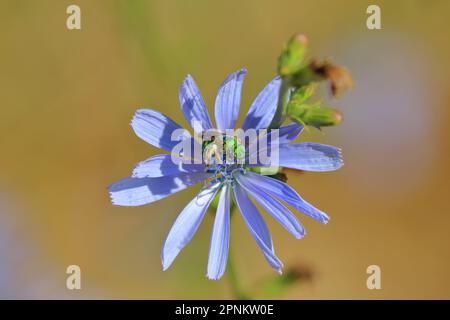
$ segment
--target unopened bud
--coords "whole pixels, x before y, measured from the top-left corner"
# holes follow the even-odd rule
[[[326,126],[332,126],[337,125],[341,123],[343,118],[341,113],[335,109],[329,108],[310,108],[302,115],[302,120],[305,124],[319,128]]]
[[[279,62],[278,69],[279,74],[284,77],[293,75],[302,69],[306,64],[304,59],[308,43],[307,37],[301,34],[297,34],[292,37],[287,44],[279,58]]]
[[[319,128],[326,126],[331,126],[340,124],[342,121],[342,114],[338,111],[334,109],[330,108],[324,108],[320,106],[320,103],[310,104],[305,103],[300,97],[300,93],[296,99],[291,99],[287,107],[286,114],[294,121],[298,123],[303,125],[307,125]],[[299,93],[299,90],[295,91]]]

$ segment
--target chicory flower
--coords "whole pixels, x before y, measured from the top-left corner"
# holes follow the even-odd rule
[[[184,208],[175,221],[166,239],[162,249],[161,258],[164,271],[170,266],[176,257],[192,238],[202,221],[213,199],[219,197],[211,238],[207,274],[208,279],[220,279],[226,268],[230,239],[230,204],[233,197],[250,232],[272,268],[281,273],[283,265],[276,255],[268,228],[250,196],[257,202],[294,237],[300,239],[306,234],[304,228],[293,213],[283,203],[287,204],[322,223],[326,223],[329,219],[327,215],[301,198],[296,191],[286,183],[258,173],[254,168],[258,166],[272,166],[266,163],[248,164],[247,160],[251,154],[245,147],[245,143],[226,132],[235,128],[240,107],[242,86],[247,70],[240,70],[228,76],[219,88],[215,101],[215,112],[216,128],[212,123],[199,89],[191,76],[187,76],[180,87],[179,97],[182,111],[194,130],[201,133],[214,130],[221,134],[220,142],[201,141],[202,160],[188,163],[176,161],[178,154],[174,156],[173,151],[180,142],[173,139],[173,133],[182,127],[160,112],[150,109],[141,109],[136,112],[131,125],[137,136],[152,145],[170,152],[154,156],[138,164],[134,170],[132,176],[112,184],[109,189],[113,204],[123,206],[138,206],[148,204],[169,196],[197,183],[204,182],[204,186],[196,197]],[[303,129],[301,125],[295,123],[279,128],[277,140],[271,142],[270,146],[276,146],[278,155],[276,166],[308,171],[331,171],[339,168],[343,165],[340,149],[331,146],[314,143],[291,143]],[[243,132],[250,129],[264,131],[270,124],[276,110],[281,79],[277,76],[265,86],[252,103],[242,126]],[[198,144],[189,134],[182,136],[183,141],[191,141]],[[268,138],[271,132],[262,135]],[[256,155],[263,151],[257,148]]]

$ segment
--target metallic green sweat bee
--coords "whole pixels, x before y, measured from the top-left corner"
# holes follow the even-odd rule
[[[219,132],[214,132],[213,134],[209,134],[210,138],[206,139],[204,138],[202,145],[202,152],[204,163],[208,166],[218,165],[225,164],[232,164],[243,163],[245,156],[245,148],[242,142],[235,136],[225,135]]]

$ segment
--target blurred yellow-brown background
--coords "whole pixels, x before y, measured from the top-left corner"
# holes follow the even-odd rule
[[[161,272],[160,249],[173,220],[200,187],[194,187],[155,203],[137,208],[113,207],[106,192],[109,184],[129,175],[134,164],[159,152],[135,136],[128,123],[137,107],[157,108],[183,125],[187,125],[179,108],[178,87],[187,73],[193,74],[211,111],[217,88],[226,75],[242,67],[249,70],[244,86],[240,120],[257,92],[276,74],[276,59],[284,42],[295,32],[305,33],[311,41],[311,56],[332,58],[352,71],[357,86],[338,100],[330,99],[327,103],[343,110],[346,119],[340,127],[304,133],[299,139],[333,144],[343,148],[346,166],[338,172],[291,175],[289,181],[303,197],[330,214],[331,222],[325,226],[299,215],[309,234],[302,240],[297,241],[266,215],[278,255],[288,267],[298,264],[312,271],[312,281],[302,281],[286,289],[280,297],[288,299],[335,298],[450,298],[450,208],[449,125],[450,79],[449,2],[444,0],[362,1],[341,0],[247,1],[41,0],[1,0],[0,8],[0,298],[175,298],[232,298],[226,275],[221,281],[208,281],[205,276],[212,219],[208,215],[196,235],[167,272]],[[231,247],[238,274],[244,288],[250,288],[273,274],[239,216],[233,217]],[[66,290],[66,266],[78,264],[82,271],[82,290]],[[369,4],[381,5],[382,30],[367,30],[366,9]],[[366,268],[374,263],[382,269],[382,290],[368,290]],[[66,9],[72,3],[81,7],[81,30],[67,30]]]

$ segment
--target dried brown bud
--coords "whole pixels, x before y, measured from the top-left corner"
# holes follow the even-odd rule
[[[353,88],[354,84],[352,77],[349,71],[345,67],[339,66],[334,64],[329,61],[319,61],[315,60],[310,63],[310,69],[316,74],[325,80],[329,80],[330,82],[331,91],[333,96],[339,96],[343,92],[349,89]]]
[[[307,265],[298,263],[291,267],[287,270],[286,275],[287,276],[293,281],[303,281],[312,282],[314,275],[314,273],[311,267]]]

